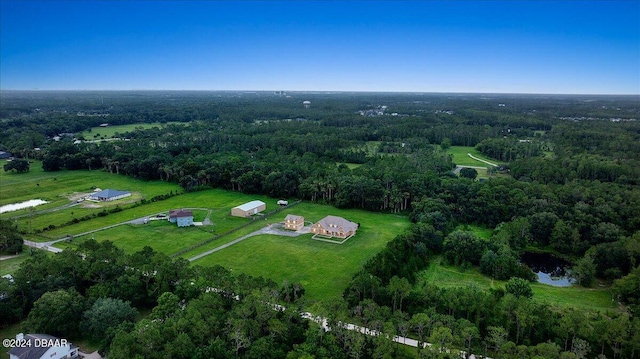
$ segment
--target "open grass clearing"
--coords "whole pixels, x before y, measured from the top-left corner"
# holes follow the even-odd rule
[[[208,230],[212,227],[180,227],[166,220],[161,220],[157,221],[151,221],[146,224],[127,224],[87,235],[79,238],[75,238],[70,242],[63,242],[55,247],[64,248],[92,238],[98,241],[108,240],[113,242],[116,246],[128,253],[134,253],[141,250],[146,246],[152,247],[156,251],[170,255],[179,251],[184,248],[210,238],[213,234]]]
[[[29,247],[23,247],[23,252],[15,256],[11,256],[11,258],[0,260],[0,276],[8,274],[13,274],[20,266],[22,262],[29,258]],[[4,254],[1,256],[6,257],[6,255]]]
[[[576,286],[572,287],[555,287],[539,283],[532,283],[531,285],[534,295],[534,300],[547,304],[553,307],[566,308],[574,308],[592,311],[616,310],[619,308],[611,300],[611,289],[600,289],[584,288]],[[478,268],[469,268],[465,270],[456,267],[443,264],[440,256],[432,259],[427,269],[420,273],[419,279],[440,287],[448,288],[474,285],[484,290],[488,290],[492,288],[504,288],[506,281],[500,281],[492,279],[480,273]]]
[[[251,275],[270,278],[280,284],[285,281],[301,283],[306,289],[306,297],[312,300],[329,299],[341,295],[352,277],[364,264],[369,259],[383,249],[386,243],[405,230],[410,224],[406,217],[396,215],[373,213],[356,210],[341,210],[328,206],[309,203],[302,203],[261,222],[253,231],[270,223],[281,222],[288,213],[305,216],[305,221],[315,222],[330,214],[340,216],[352,221],[361,223],[361,227],[353,238],[341,245],[311,240],[312,233],[294,237],[272,235],[260,235],[249,238],[232,246],[211,254],[194,262],[198,265],[221,265]],[[216,247],[224,243],[221,242],[197,249],[193,254],[201,253],[208,249]],[[228,236],[234,239],[241,236],[247,228]],[[183,257],[192,256],[190,252]]]
[[[127,132],[132,132],[139,129],[144,130],[156,127],[157,128],[161,128],[167,125],[174,124],[188,125],[186,123],[178,122],[172,122],[162,123],[156,122],[154,123],[145,123],[121,125],[110,125],[106,127],[93,127],[89,130],[81,132],[80,135],[86,139],[84,140],[94,140],[104,138],[109,138],[118,137]],[[108,123],[108,118],[105,118],[105,123]]]
[[[42,171],[42,161],[32,161],[29,172],[21,174],[0,170],[0,205],[22,202],[32,199],[41,199],[51,203],[35,207],[37,211],[69,204],[83,194],[92,193],[95,188],[107,189],[108,188],[132,192],[132,197],[107,203],[82,203],[78,207],[86,206],[90,204],[94,205],[107,206],[130,201],[140,197],[150,198],[157,195],[172,192],[182,192],[181,188],[176,184],[159,181],[146,181],[138,180],[122,175],[109,173],[102,170],[89,170],[70,171],[66,170],[51,172]],[[18,211],[3,213],[0,218],[4,218],[29,213],[29,208]],[[4,165],[7,161],[0,161],[0,166]]]
[[[206,208],[193,210],[195,221],[202,221],[210,210],[211,226],[179,228],[175,225],[163,220],[153,221],[146,225],[124,225],[107,229],[77,238],[71,243],[64,242],[54,245],[59,248],[64,248],[78,241],[93,237],[97,240],[111,240],[128,252],[134,252],[148,245],[157,250],[167,254],[173,254],[185,248],[204,241],[218,234],[223,233],[246,223],[252,219],[234,217],[230,215],[231,208],[258,198],[267,204],[267,212],[278,207],[275,200],[262,196],[249,195],[217,189],[195,192],[172,197],[166,200],[147,204],[93,219],[50,231],[45,233],[48,238],[37,237],[33,240],[44,241],[54,238],[61,238],[67,235],[74,235],[143,217],[158,213],[168,213],[169,209],[188,208]],[[128,227],[135,228],[135,231],[126,231]],[[156,228],[163,229],[159,233]],[[180,238],[184,235],[185,239]],[[254,222],[263,222],[258,220]]]
[[[478,158],[486,160],[490,162],[495,163],[500,162],[484,155],[477,150],[473,147],[469,146],[452,146],[446,151],[453,156],[453,161],[456,165],[469,166],[474,166],[485,167],[489,166],[485,163],[474,159],[468,156],[469,153]]]
[[[191,208],[203,208],[212,210],[210,219],[214,225],[205,227],[211,229],[216,233],[222,233],[245,223],[248,219],[229,216],[232,207],[257,199],[261,200],[267,204],[266,212],[275,209],[277,200],[271,199],[265,196],[250,195],[217,189],[209,190],[187,193],[172,197],[165,200],[146,204],[131,208],[125,208],[122,212],[112,213],[103,217],[98,217],[85,221],[44,232],[43,235],[50,239],[34,237],[35,241],[44,241],[63,237],[67,235],[74,235],[116,224],[159,213],[168,213],[170,209]],[[61,219],[53,216],[63,216],[70,215],[71,209],[67,209],[59,212],[43,214],[41,220],[45,223],[64,223],[70,219]],[[89,212],[81,213],[74,210],[74,216],[81,217]],[[196,216],[196,222],[205,218]],[[39,228],[34,223],[33,228]]]

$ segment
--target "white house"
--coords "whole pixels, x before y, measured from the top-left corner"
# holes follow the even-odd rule
[[[16,341],[8,352],[10,359],[56,359],[79,358],[78,347],[72,344],[65,339],[58,338],[47,334],[26,334],[20,333],[16,335]]]

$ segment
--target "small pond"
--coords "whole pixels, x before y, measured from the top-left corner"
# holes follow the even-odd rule
[[[549,253],[541,253],[525,252],[520,257],[521,261],[533,270],[538,275],[538,282],[552,286],[563,287],[567,287],[572,285],[575,281],[570,276],[570,263]]]
[[[14,211],[26,208],[33,207],[43,204],[47,203],[49,202],[39,199],[35,199],[31,200],[18,203],[16,203],[0,206],[0,214],[2,213]]]

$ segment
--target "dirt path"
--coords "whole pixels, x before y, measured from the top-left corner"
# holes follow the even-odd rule
[[[18,257],[20,255],[7,255],[5,256],[0,256],[0,261],[5,260],[7,260]]]
[[[498,167],[498,165],[493,163],[479,158],[472,155],[473,154],[467,153],[468,156],[473,159],[487,164],[494,167]]]

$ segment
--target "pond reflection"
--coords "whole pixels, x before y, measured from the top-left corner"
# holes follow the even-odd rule
[[[570,277],[570,263],[560,258],[554,256],[548,253],[540,253],[526,252],[521,255],[521,261],[533,270],[537,275],[539,283],[560,287],[567,287],[572,285],[576,281]]]

